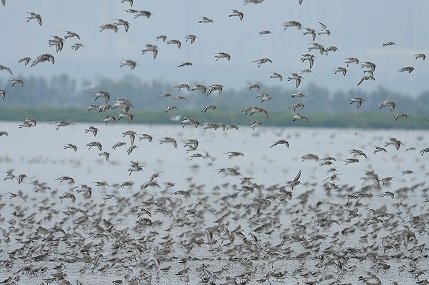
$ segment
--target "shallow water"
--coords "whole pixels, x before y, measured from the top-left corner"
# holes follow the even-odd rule
[[[35,128],[19,129],[19,122],[0,123],[0,128],[10,134],[0,138],[0,168],[5,177],[7,169],[13,169],[13,175],[26,174],[21,184],[15,179],[0,180],[0,190],[2,197],[0,259],[0,278],[20,276],[19,284],[40,284],[55,273],[54,266],[64,262],[68,280],[73,284],[78,280],[85,284],[101,284],[115,280],[139,280],[140,284],[200,284],[204,281],[220,284],[269,284],[303,284],[314,281],[318,284],[342,283],[365,284],[358,278],[373,273],[384,283],[414,284],[429,277],[427,271],[417,276],[420,269],[428,268],[428,234],[424,229],[429,221],[424,200],[428,198],[427,177],[427,155],[420,155],[419,151],[427,146],[427,133],[423,131],[385,130],[271,128],[205,131],[200,128],[183,128],[178,126],[132,125],[94,125],[101,130],[96,137],[84,132],[88,123],[57,129],[52,125],[40,122]],[[129,130],[151,134],[153,142],[135,140],[136,149],[127,155],[130,140],[121,133]],[[374,182],[361,179],[371,169],[381,177],[394,176],[390,185],[365,188]],[[393,137],[404,143],[397,151],[392,145],[386,146],[387,152],[373,153],[375,146],[382,146]],[[85,145],[98,140],[111,155],[108,162],[99,156],[100,151]],[[347,164],[343,160],[353,157],[350,149],[361,149],[369,158],[359,156],[359,163]],[[199,139],[198,151],[187,152],[183,142],[188,139]],[[156,186],[141,188],[154,172],[160,172]],[[284,183],[293,179],[302,170],[301,183],[292,190]],[[144,171],[129,173],[130,161],[140,161]],[[218,173],[221,168],[237,168],[241,175],[235,176]],[[158,143],[163,136],[177,139],[178,146]],[[321,158],[329,156],[336,158],[333,165],[320,167]],[[290,148],[281,145],[269,148],[277,139],[288,139]],[[33,185],[35,180],[46,183],[51,189],[39,190]],[[323,186],[326,181],[336,183],[339,188],[329,191]],[[229,159],[225,152],[240,151],[245,155]],[[34,274],[17,272],[31,263]],[[60,176],[71,176],[75,184],[58,181]],[[302,155],[317,154],[319,161],[302,159]],[[190,158],[196,152],[210,154],[209,158]],[[360,192],[371,195],[354,199],[347,195]],[[135,186],[122,188],[117,186],[126,181],[133,181]],[[346,255],[347,261],[339,267],[336,257]],[[94,181],[107,181],[109,187],[96,187]],[[127,145],[113,150],[112,145],[123,140]],[[79,150],[63,149],[66,143],[75,144]],[[252,184],[241,183],[242,177],[253,177]],[[415,239],[403,239],[408,230],[415,234]],[[81,187],[82,183],[92,188],[91,196]],[[72,193],[76,199],[60,198],[65,193]],[[338,180],[327,179],[334,173],[338,173]],[[24,199],[9,194],[23,192]],[[166,189],[166,182],[175,182],[173,187]],[[160,262],[159,267],[153,266],[155,256]],[[394,198],[382,194],[387,191],[394,193]],[[44,273],[36,270],[42,266],[48,267]],[[284,198],[286,191],[291,191],[291,198]],[[405,170],[413,170],[411,174],[401,174]],[[178,275],[180,271],[187,268],[186,274]],[[189,196],[184,196],[181,191],[189,191]],[[354,209],[359,216],[350,216]],[[335,172],[327,172],[332,167],[336,168]],[[308,251],[308,257],[299,256]],[[206,232],[213,232],[212,239]]]

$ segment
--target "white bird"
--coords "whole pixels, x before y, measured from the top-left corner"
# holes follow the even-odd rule
[[[40,26],[42,25],[42,19],[41,15],[33,12],[26,12],[30,14],[31,15],[27,17],[27,22],[29,22],[29,21],[34,19],[37,20]]]

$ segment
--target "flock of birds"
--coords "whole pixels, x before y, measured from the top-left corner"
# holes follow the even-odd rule
[[[341,184],[338,156],[302,155],[301,160],[315,163],[317,167],[327,167],[327,178],[320,182],[304,182],[311,177],[300,169],[296,175],[271,185],[258,184],[256,177],[245,176],[241,167],[220,167],[216,173],[229,181],[208,189],[197,183],[197,177],[186,178],[186,187],[178,189],[174,181],[160,182],[165,173],[157,170],[139,188],[134,180],[113,184],[102,180],[94,182],[94,186],[81,184],[70,175],[58,177],[55,182],[44,182],[12,169],[6,171],[4,180],[12,189],[26,183],[33,188],[35,192],[9,191],[1,195],[0,208],[9,209],[10,214],[0,215],[0,275],[5,277],[0,284],[72,284],[71,274],[76,284],[99,284],[82,276],[98,276],[114,284],[233,284],[237,285],[282,283],[293,284],[404,284],[399,276],[389,275],[393,271],[409,277],[417,284],[429,284],[428,260],[429,250],[427,227],[429,220],[427,209],[429,187],[423,182],[393,190],[395,177],[383,177],[370,169],[361,177],[363,185]],[[81,132],[94,138],[83,147],[98,150],[98,156],[107,163],[124,147],[129,158],[142,143],[170,144],[176,150],[181,141],[168,135],[157,138],[150,134],[127,129],[120,133],[121,139],[109,149],[98,138],[103,129],[123,119],[130,125],[134,118],[132,100],[120,97],[112,100],[109,91],[97,90],[87,110],[104,114],[99,125],[90,125]],[[285,33],[292,29],[304,30],[303,35],[313,41],[301,59],[309,67],[285,77],[298,91],[292,97],[303,100],[308,96],[298,90],[306,73],[311,73],[318,55],[328,55],[339,50],[336,46],[325,46],[315,41],[320,37],[330,37],[331,29],[322,22],[318,28],[303,28],[300,22],[293,20],[283,23]],[[360,64],[363,74],[356,86],[375,80],[376,63],[348,56],[332,73],[347,76],[348,69]],[[181,83],[175,86],[177,94],[167,93],[159,95],[160,100],[188,100],[181,90],[201,92],[206,97],[214,92],[220,95],[225,87],[219,83],[209,85]],[[241,111],[244,116],[271,118],[263,103],[274,99],[255,82],[247,87],[250,92],[256,91],[262,106],[249,106]],[[179,119],[182,127],[203,128],[201,135],[210,130],[236,132],[240,127],[232,123],[200,123],[198,119],[187,116]],[[189,160],[207,162],[207,168],[217,159],[206,151],[200,151],[199,139],[189,139],[182,142]],[[183,41],[160,34],[141,51],[143,57],[150,56],[156,61],[160,43],[185,49]],[[390,138],[374,147],[372,157],[403,150],[405,145],[400,139]],[[78,32],[66,31],[64,35],[54,35],[47,44],[59,54],[70,39],[81,40]],[[55,64],[55,56],[50,52],[34,57],[22,57],[16,61],[32,69],[43,63]],[[99,26],[99,32],[128,32],[133,23],[122,18]],[[372,158],[365,149],[352,148],[342,166],[358,163]],[[135,19],[140,17],[151,18],[151,11],[133,9],[134,0],[121,0],[128,7],[124,11]],[[303,121],[310,126],[311,119],[297,111],[305,108],[304,100],[290,106],[293,121]],[[141,174],[147,166],[135,156],[126,170],[130,178]],[[267,150],[282,148],[293,151],[294,146],[289,137],[267,142]],[[408,147],[405,152],[417,154],[416,162],[422,162],[429,153],[429,147]],[[11,88],[23,87],[25,82],[15,77],[11,67],[0,65],[0,70],[10,75]],[[222,154],[227,160],[236,162],[247,155],[243,151],[233,150]],[[39,127],[36,118],[25,118],[17,127],[22,130]],[[62,120],[51,123],[57,132],[63,128],[80,127],[71,121]],[[245,22],[246,13],[238,9],[232,9],[224,16]],[[30,11],[26,19],[28,23],[43,26],[43,16]],[[223,51],[214,54],[214,61],[230,61],[233,55]],[[394,112],[398,106],[394,101],[385,100],[377,106]],[[205,36],[189,34],[184,38],[187,44],[196,44]],[[251,61],[257,68],[273,62],[269,57],[263,57]],[[214,25],[217,20],[203,15],[195,24]],[[127,58],[118,64],[134,70],[138,62]],[[81,147],[73,143],[63,145],[64,151],[79,152]],[[365,101],[363,97],[354,97],[349,101],[359,109]],[[201,110],[202,115],[218,110],[211,103]],[[162,112],[169,113],[179,110],[178,105],[168,105]],[[283,74],[272,71],[270,79],[283,81]],[[250,126],[251,132],[263,124],[261,120],[254,120]],[[70,45],[76,51],[86,47],[80,41]],[[416,69],[410,65],[397,71],[411,73]],[[245,0],[243,4],[261,4],[265,0]],[[395,42],[382,42],[382,48],[394,48]],[[414,54],[414,60],[426,60],[425,53]],[[414,176],[414,170],[403,169],[402,176]],[[180,68],[191,67],[193,62],[187,61],[176,66]],[[393,120],[406,119],[408,114],[397,113]],[[271,30],[258,31],[258,36],[270,36]],[[0,90],[3,101],[7,104],[7,90]],[[8,131],[0,131],[0,136],[8,137]],[[396,277],[387,280],[384,275]]]

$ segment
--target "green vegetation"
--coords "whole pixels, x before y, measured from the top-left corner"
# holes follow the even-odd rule
[[[209,122],[244,125],[249,125],[255,120],[261,121],[264,126],[306,126],[304,121],[292,122],[293,112],[288,108],[295,103],[302,102],[305,106],[303,110],[299,109],[297,111],[308,118],[312,127],[346,127],[369,128],[416,128],[427,129],[429,125],[429,90],[413,98],[387,90],[381,87],[370,93],[365,93],[358,89],[330,94],[327,89],[310,84],[302,90],[306,97],[299,99],[290,96],[298,91],[277,86],[271,87],[261,86],[260,91],[247,89],[244,85],[242,90],[237,90],[225,88],[219,95],[216,91],[209,95],[196,91],[177,90],[175,84],[157,81],[149,83],[141,82],[138,78],[130,76],[118,80],[100,79],[94,84],[86,81],[78,83],[66,75],[58,75],[49,80],[34,77],[24,78],[24,88],[10,86],[9,82],[0,80],[0,89],[6,90],[6,98],[0,102],[0,120],[19,121],[29,116],[39,121],[56,121],[67,120],[75,122],[101,122],[108,114],[117,117],[120,111],[115,109],[99,113],[95,110],[88,111],[87,106],[93,104],[104,104],[103,98],[95,99],[95,92],[106,91],[111,94],[110,104],[120,97],[130,100],[133,106],[129,112],[134,115],[133,123],[148,123],[153,124],[164,123],[180,124],[180,121],[171,121],[172,116],[190,117],[203,124]],[[263,107],[270,115],[269,121],[264,115],[258,114],[246,117],[242,111],[249,106]],[[397,104],[393,113],[386,108],[379,110],[379,104],[385,100],[393,101]],[[365,98],[361,108],[357,109],[355,104],[350,104],[350,99],[357,96]],[[256,97],[259,92],[268,94],[274,99],[262,102]],[[216,110],[202,114],[201,109],[210,104],[217,106]],[[408,119],[400,119],[395,122],[394,117],[398,113],[408,114]],[[164,111],[167,106],[177,106],[177,110],[166,113]],[[171,98],[179,95],[185,97],[185,101]],[[164,93],[171,93],[171,97],[160,98]],[[125,118],[118,123],[128,123]],[[103,88],[93,87],[88,86],[103,86]],[[191,87],[196,84],[188,83]]]

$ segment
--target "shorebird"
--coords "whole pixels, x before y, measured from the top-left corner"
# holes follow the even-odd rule
[[[143,17],[149,18],[153,15],[152,14],[150,11],[144,10],[141,10],[137,11],[134,13],[134,15],[135,13],[134,18]]]
[[[416,60],[419,59],[425,60],[426,56],[425,54],[421,53],[417,54],[414,55]]]
[[[172,144],[176,149],[177,147],[177,143],[175,139],[170,137],[164,137],[160,139],[159,140],[160,144],[168,143]]]
[[[304,78],[296,73],[292,73],[292,75],[288,77],[288,81],[295,80],[295,84],[296,88],[298,88],[300,84],[302,79]]]
[[[268,58],[261,58],[259,59],[258,59],[254,61],[250,62],[252,63],[256,63],[258,64],[258,68],[263,64],[268,62],[272,63],[272,61]]]
[[[134,69],[136,67],[137,63],[135,61],[131,60],[123,60],[122,62],[121,60],[120,67],[126,66],[130,68],[130,69]]]
[[[268,120],[270,118],[268,112],[264,109],[260,107],[253,106],[249,106],[251,107],[248,107],[241,112],[244,112],[246,116],[247,115],[249,114],[250,116],[256,113],[264,113]]]
[[[85,128],[85,133],[91,132],[95,138],[95,136],[96,136],[99,130],[99,129],[93,126],[89,126],[86,130]]]
[[[299,180],[301,176],[301,171],[300,169],[298,173],[293,180],[289,181],[286,182],[286,186],[291,188],[293,191],[294,187],[295,187],[301,183]]]
[[[177,46],[179,50],[181,47],[181,42],[178,40],[172,39],[174,40],[170,40],[166,41],[166,44],[173,44]]]
[[[128,32],[129,28],[129,22],[125,20],[121,19],[115,19],[119,22],[115,23],[116,26],[122,26],[120,25],[124,26],[125,33],[126,32]]]
[[[115,32],[116,34],[118,30],[118,26],[117,23],[107,23],[109,24],[105,24],[101,26],[100,27],[100,32],[104,31],[105,30],[111,30]]]
[[[383,42],[382,47],[386,47],[395,45],[395,43],[391,41],[385,43],[384,44]]]
[[[13,75],[13,73],[11,69],[10,68],[3,65],[0,65],[0,71],[3,70],[4,70],[10,73],[11,75],[12,77]]]
[[[202,17],[200,21],[197,22],[199,23],[213,23],[213,20],[209,18],[204,16],[205,17]]]
[[[386,101],[381,102],[379,105],[379,109],[382,109],[384,107],[389,107],[389,108],[392,113],[395,108],[396,104],[396,103],[392,101],[384,100]]]
[[[305,120],[308,125],[309,121],[308,118],[300,114],[295,112],[293,118],[292,122],[296,121],[297,120]]]
[[[322,28],[318,33],[318,35],[325,34],[329,36],[330,35],[330,31],[328,30],[326,25],[320,22],[319,23],[322,27]]]
[[[240,152],[233,151],[229,152],[223,154],[227,154],[229,159],[233,157],[242,156],[243,156],[245,155],[241,152]]]
[[[269,77],[272,78],[276,79],[277,77],[281,82],[283,78],[281,74],[274,72],[271,73],[273,74]]]
[[[394,116],[395,121],[397,121],[399,119],[404,119],[408,118],[408,115],[404,113],[399,113]]]
[[[359,108],[360,108],[360,107],[365,100],[366,99],[364,99],[361,97],[355,97],[351,99],[350,100],[350,104],[356,103],[356,107]]]
[[[202,109],[201,112],[205,113],[209,110],[215,110],[216,108],[216,106],[212,104],[211,104],[207,106]]]
[[[263,124],[262,123],[258,121],[253,121],[250,127],[250,129],[251,127],[253,131],[254,129],[254,128],[259,126]]]
[[[288,149],[289,147],[289,143],[288,141],[284,139],[279,139],[281,140],[278,140],[273,144],[269,147],[271,148],[278,145],[282,144],[286,146]]]
[[[65,145],[64,148],[65,149],[73,149],[76,153],[77,149],[77,146],[69,143]]]
[[[308,48],[308,52],[310,52],[312,50],[319,50],[320,54],[324,54],[325,53],[325,49],[323,45],[318,43],[313,42]]]
[[[88,149],[91,149],[93,147],[97,147],[101,152],[102,150],[102,144],[100,142],[97,141],[91,142],[85,145],[89,147]]]
[[[11,82],[11,86],[14,87],[17,85],[20,85],[22,88],[24,85],[24,84],[23,80],[19,79],[10,79],[9,81]]]
[[[235,9],[233,9],[232,12],[233,13],[228,16],[231,17],[238,16],[241,21],[243,20],[244,14],[241,12]]]
[[[312,40],[314,41],[316,37],[316,30],[311,28],[305,28],[306,31],[302,34],[305,35],[310,34],[312,36]]]
[[[264,35],[272,34],[271,33],[271,31],[269,30],[265,30],[258,32],[259,36]]]
[[[97,100],[99,98],[104,98],[106,104],[107,104],[111,97],[110,93],[106,91],[97,91],[95,95],[95,99],[93,100]]]
[[[370,80],[374,80],[375,82],[375,78],[371,75],[365,75],[365,77],[364,75],[358,83],[357,86],[358,86],[364,81]]]
[[[347,69],[343,67],[338,67],[334,70],[334,74],[340,73],[344,74],[342,75],[345,76],[347,72]]]
[[[42,23],[42,19],[41,15],[33,12],[26,12],[31,15],[27,17],[27,22],[29,22],[29,21],[34,19],[38,22],[41,27]]]
[[[192,66],[192,62],[184,62],[180,64],[176,67],[179,67]]]
[[[294,97],[301,98],[306,97],[306,95],[304,93],[300,92],[296,93],[295,93],[291,95],[292,98],[296,98]]]
[[[301,60],[302,62],[307,61],[309,62],[309,68],[311,69],[313,67],[315,56],[311,54],[304,54],[303,56],[302,54]]]
[[[85,46],[84,45],[80,43],[76,43],[72,45],[71,48],[72,50],[76,51],[80,48]]]
[[[302,26],[300,22],[296,21],[287,21],[289,22],[286,22],[283,24],[284,28],[285,31],[288,27],[296,27],[297,29],[301,29]]]
[[[262,103],[266,101],[274,99],[266,93],[259,93],[257,94],[259,95],[255,96],[261,100],[261,104]]]
[[[185,36],[186,43],[188,41],[190,41],[191,44],[193,44],[197,38],[197,36],[192,34],[188,34],[190,35]]]
[[[134,172],[143,171],[143,166],[139,164],[141,163],[135,161],[131,161],[131,165],[128,170],[129,172],[129,176]]]
[[[167,36],[165,35],[160,35],[156,37],[157,42],[158,40],[162,40],[162,42],[165,42],[167,40]]]
[[[70,38],[75,37],[80,40],[80,36],[76,33],[71,31],[64,31],[66,32],[66,36],[65,34],[64,39],[66,39]]]
[[[410,72],[414,71],[414,67],[410,66],[406,66],[408,67],[404,67],[397,71],[400,72],[405,72],[412,73]]]
[[[1,91],[0,89],[0,95],[2,98],[4,100],[6,96],[6,91],[2,89]]]
[[[18,63],[19,63],[23,62],[26,67],[28,64],[32,59],[29,57],[23,57],[19,59]]]
[[[122,133],[123,137],[128,136],[129,136],[130,141],[131,145],[133,145],[135,140],[135,138],[137,134],[135,131],[134,131],[128,130],[130,131],[126,131]]]
[[[351,58],[346,58],[345,64],[346,62],[347,66],[347,67],[352,63],[359,64],[359,59],[353,57]]]
[[[64,39],[58,36],[53,36],[48,42],[48,43],[50,47],[55,46],[56,50],[57,53],[63,49],[64,43]]]
[[[144,54],[147,52],[152,52],[154,60],[157,57],[158,53],[158,47],[155,45],[150,44],[146,44],[146,48],[141,51],[143,55]]]
[[[298,108],[302,109],[304,108],[304,104],[300,102],[298,103],[296,103],[290,106],[289,109],[290,109],[295,113]]]
[[[219,52],[215,54],[216,61],[217,61],[222,58],[226,58],[229,62],[231,58],[231,56],[227,53],[223,52]]]
[[[179,92],[181,89],[187,89],[185,90],[190,91],[190,86],[188,84],[184,83],[183,84],[179,84],[173,87],[176,88],[178,89]]]
[[[55,63],[55,59],[53,55],[49,54],[43,54],[37,57],[36,58],[31,65],[31,68],[39,63],[49,61],[53,64]]]
[[[147,134],[140,134],[139,137],[139,141],[144,140],[144,139],[150,141],[148,142],[152,142],[153,138],[151,135]]]

